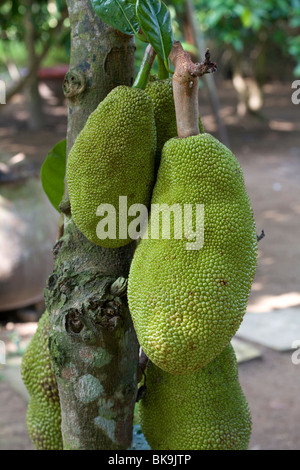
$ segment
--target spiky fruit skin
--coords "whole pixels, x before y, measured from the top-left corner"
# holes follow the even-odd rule
[[[177,130],[175,108],[173,94],[172,79],[166,79],[162,80],[150,80],[145,89],[146,92],[152,101],[154,109],[154,115],[157,133],[157,141],[155,161],[156,172],[157,171],[160,163],[162,149],[166,141],[173,137],[177,136]]]
[[[175,239],[171,224],[170,239],[151,238],[151,230],[148,239],[142,238],[135,252],[129,273],[128,290],[129,307],[139,342],[149,359],[165,371],[175,374],[191,373],[213,360],[231,339],[241,324],[246,308],[256,268],[257,252],[257,239],[254,219],[241,168],[231,151],[209,134],[205,133],[197,136],[170,140],[165,144],[151,204],[166,204],[168,208],[177,203],[182,209],[182,215],[186,209],[184,204],[193,204],[193,218],[195,223],[195,204],[204,204],[204,243],[201,249],[187,249],[190,242],[184,232],[182,239]],[[153,221],[153,210],[150,214],[149,228]],[[201,234],[201,223],[197,232]]]
[[[122,220],[124,234],[119,232],[119,196],[127,196],[127,207],[136,204],[142,204],[148,207],[150,202],[154,181],[154,162],[156,146],[156,132],[152,102],[144,90],[122,86],[118,86],[111,91],[90,116],[85,126],[77,138],[68,156],[67,169],[67,179],[72,215],[74,221],[78,228],[89,240],[98,245],[109,248],[116,248],[130,243],[132,239],[127,234],[127,222]],[[116,211],[116,237],[100,239],[97,233],[97,228],[100,218],[96,213],[98,207],[102,204],[111,204]],[[128,216],[128,224],[132,220]]]
[[[251,416],[247,402],[238,380],[238,374],[236,358],[232,346],[228,345],[220,355],[205,367],[191,374],[178,376],[166,372],[151,363],[147,366],[146,375],[146,392],[144,397],[138,404],[139,417],[141,428],[148,443],[153,450],[247,450],[251,434]]]
[[[172,78],[160,80],[153,78],[148,83],[145,90],[150,97],[153,103],[155,120],[157,133],[157,142],[155,162],[156,171],[158,170],[161,158],[161,154],[164,144],[170,139],[177,136],[177,129],[175,107],[173,92]],[[199,127],[200,133],[204,132],[203,124],[199,116]]]
[[[49,320],[49,315],[46,310],[39,320],[37,329],[30,343],[25,352],[22,360],[21,371],[22,378],[30,396],[27,411],[27,427],[29,435],[34,445],[37,450],[59,450],[63,449],[61,429],[61,414],[58,390],[55,376],[52,367],[50,354],[48,348],[48,340],[50,327]]]

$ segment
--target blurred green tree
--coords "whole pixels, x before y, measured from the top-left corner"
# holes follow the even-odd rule
[[[192,4],[199,27],[200,32],[222,52],[222,58],[230,62],[233,83],[239,95],[239,102],[238,111],[240,115],[249,112],[258,114],[263,104],[263,95],[262,86],[268,79],[281,77],[280,70],[270,70],[270,57],[274,63],[278,62],[276,54],[286,59],[287,69],[291,69],[290,63],[294,64],[294,76],[300,76],[300,0],[243,0],[239,1],[231,0],[170,0],[166,2],[175,6],[179,22],[183,23],[182,31],[187,20],[186,9]]]
[[[4,0],[0,6],[0,37],[1,41],[0,56],[3,68],[7,69],[12,80],[12,84],[8,89],[6,98],[7,102],[17,93],[26,88],[28,92],[29,127],[33,129],[41,128],[44,122],[40,96],[38,86],[38,79],[37,72],[42,62],[53,48],[67,43],[69,35],[69,27],[66,4],[65,0]],[[19,67],[24,67],[25,71],[20,73]]]

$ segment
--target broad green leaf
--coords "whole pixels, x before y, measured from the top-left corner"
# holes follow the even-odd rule
[[[91,0],[92,5],[94,10],[99,17],[106,23],[118,30],[126,34],[130,35],[134,35],[138,33],[139,29],[139,25],[138,21],[136,17],[136,0]]]
[[[250,10],[246,8],[245,8],[241,16],[241,20],[244,27],[246,28],[250,28],[252,24],[252,15]]]
[[[173,36],[170,12],[166,5],[160,0],[137,0],[136,11],[138,20],[144,34],[155,51],[164,61],[167,67],[167,60],[173,45]]]
[[[66,168],[66,138],[56,144],[48,153],[44,162],[41,168],[41,179],[43,188],[49,200],[54,207],[60,212],[59,207],[58,207],[63,197],[64,191],[64,183]]]

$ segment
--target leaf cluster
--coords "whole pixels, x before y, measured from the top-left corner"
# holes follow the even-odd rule
[[[23,40],[25,32],[24,17],[30,9],[34,28],[39,37],[43,37],[46,41],[47,37],[47,34],[53,26],[53,21],[58,20],[60,17],[61,11],[66,8],[65,0],[57,0],[56,7],[49,8],[49,0],[30,1],[14,0],[4,0],[0,5],[0,34],[1,40]]]
[[[156,53],[164,62],[166,67],[168,67],[167,61],[174,41],[173,36],[170,12],[167,6],[160,0],[91,0],[92,5],[96,13],[105,23],[122,32],[129,35],[135,35],[138,39],[151,44]]]
[[[263,2],[259,0],[244,0],[237,2],[234,0],[194,0],[198,20],[202,30],[212,39],[217,43],[230,45],[235,51],[240,52],[248,46],[253,47],[265,38],[270,46],[275,45],[280,48],[285,55],[293,56],[298,65],[295,70],[296,74],[300,73],[300,43],[299,39],[300,25],[300,0],[264,0]]]

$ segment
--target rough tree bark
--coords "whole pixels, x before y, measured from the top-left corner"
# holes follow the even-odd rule
[[[61,405],[64,449],[127,449],[131,443],[133,414],[137,391],[138,355],[138,344],[128,309],[126,297],[126,280],[135,246],[134,242],[119,249],[104,249],[89,242],[77,229],[72,220],[67,195],[60,207],[64,213],[63,233],[53,249],[55,268],[48,280],[45,295],[46,305],[50,313],[51,331],[49,341],[49,347],[57,380]],[[134,78],[134,39],[116,31],[102,22],[94,13],[89,0],[68,0],[68,8],[71,26],[71,49],[70,68],[64,80],[64,91],[68,101],[67,154],[90,114],[111,89],[120,84],[132,85]]]

